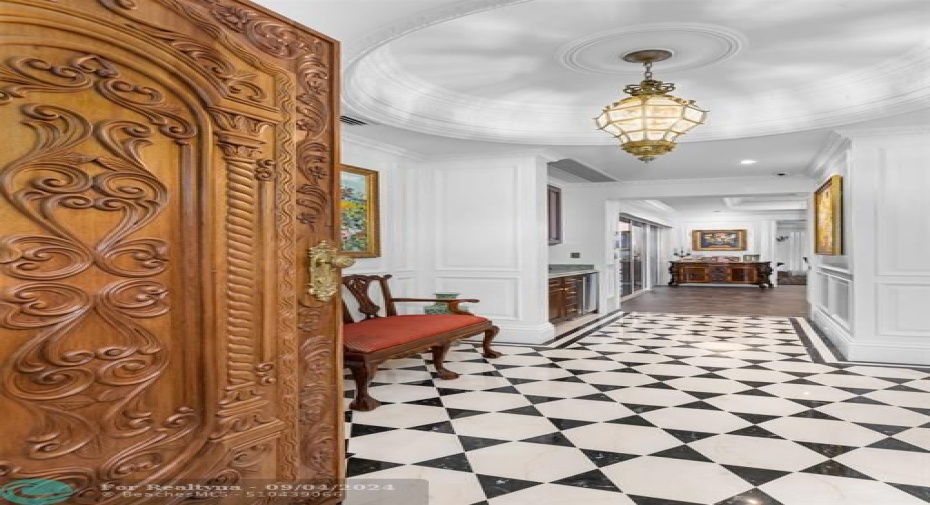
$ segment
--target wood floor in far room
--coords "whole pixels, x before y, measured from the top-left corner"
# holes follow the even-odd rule
[[[761,289],[754,287],[708,287],[698,286],[658,287],[637,297],[621,302],[621,309],[625,312],[652,312],[682,314],[710,314],[717,315],[807,317],[808,307],[806,297],[806,286],[787,285],[771,289]]]

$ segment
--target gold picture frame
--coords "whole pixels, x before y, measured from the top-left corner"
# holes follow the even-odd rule
[[[729,230],[696,230],[692,231],[692,250],[697,251],[742,251],[746,250],[747,238],[747,230],[743,229]]]
[[[818,255],[843,255],[843,242],[842,175],[833,175],[814,192],[814,252]]]
[[[340,199],[341,249],[344,254],[352,257],[367,258],[380,256],[380,224],[378,171],[341,164],[340,175]]]

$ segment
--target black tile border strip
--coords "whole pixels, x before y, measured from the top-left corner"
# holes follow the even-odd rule
[[[856,361],[849,361],[844,359],[842,354],[816,323],[810,318],[798,318],[792,317],[790,320],[795,331],[804,344],[812,361],[816,363],[842,367],[863,366],[910,369],[922,372],[930,372],[930,368],[925,365],[911,364]],[[833,355],[827,360],[816,348],[813,342],[813,337]],[[810,335],[798,321],[804,320],[813,331],[814,335]]]
[[[618,309],[603,317],[591,322],[587,325],[575,329],[574,331],[587,328],[606,318],[614,315],[620,312],[619,316],[596,326],[571,339],[564,343],[553,348],[558,349],[563,349],[596,332],[605,327],[616,323],[622,320],[631,314]],[[565,334],[571,333],[570,331]]]

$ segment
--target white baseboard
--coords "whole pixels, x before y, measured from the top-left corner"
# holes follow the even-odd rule
[[[859,342],[851,344],[848,359],[854,361],[886,363],[897,363],[915,365],[930,365],[930,344],[926,343],[918,344],[885,343],[879,342]]]
[[[848,329],[837,321],[821,308],[811,304],[811,318],[833,344],[842,354],[842,356],[837,356],[838,359],[849,359],[850,348],[853,342],[853,338]]]
[[[533,326],[522,326],[497,323],[500,328],[500,332],[495,339],[496,342],[507,343],[537,345],[550,341],[555,338],[555,329],[553,325],[547,322],[541,325]]]
[[[843,354],[838,359],[854,362],[886,363],[916,365],[930,365],[930,342],[907,342],[857,341],[847,329],[824,311],[816,306],[811,308],[811,318],[834,345]]]

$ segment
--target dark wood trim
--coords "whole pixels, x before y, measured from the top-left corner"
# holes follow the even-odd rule
[[[554,245],[562,243],[563,239],[562,210],[562,202],[561,189],[555,186],[547,185],[547,211],[548,233],[548,245]]]

